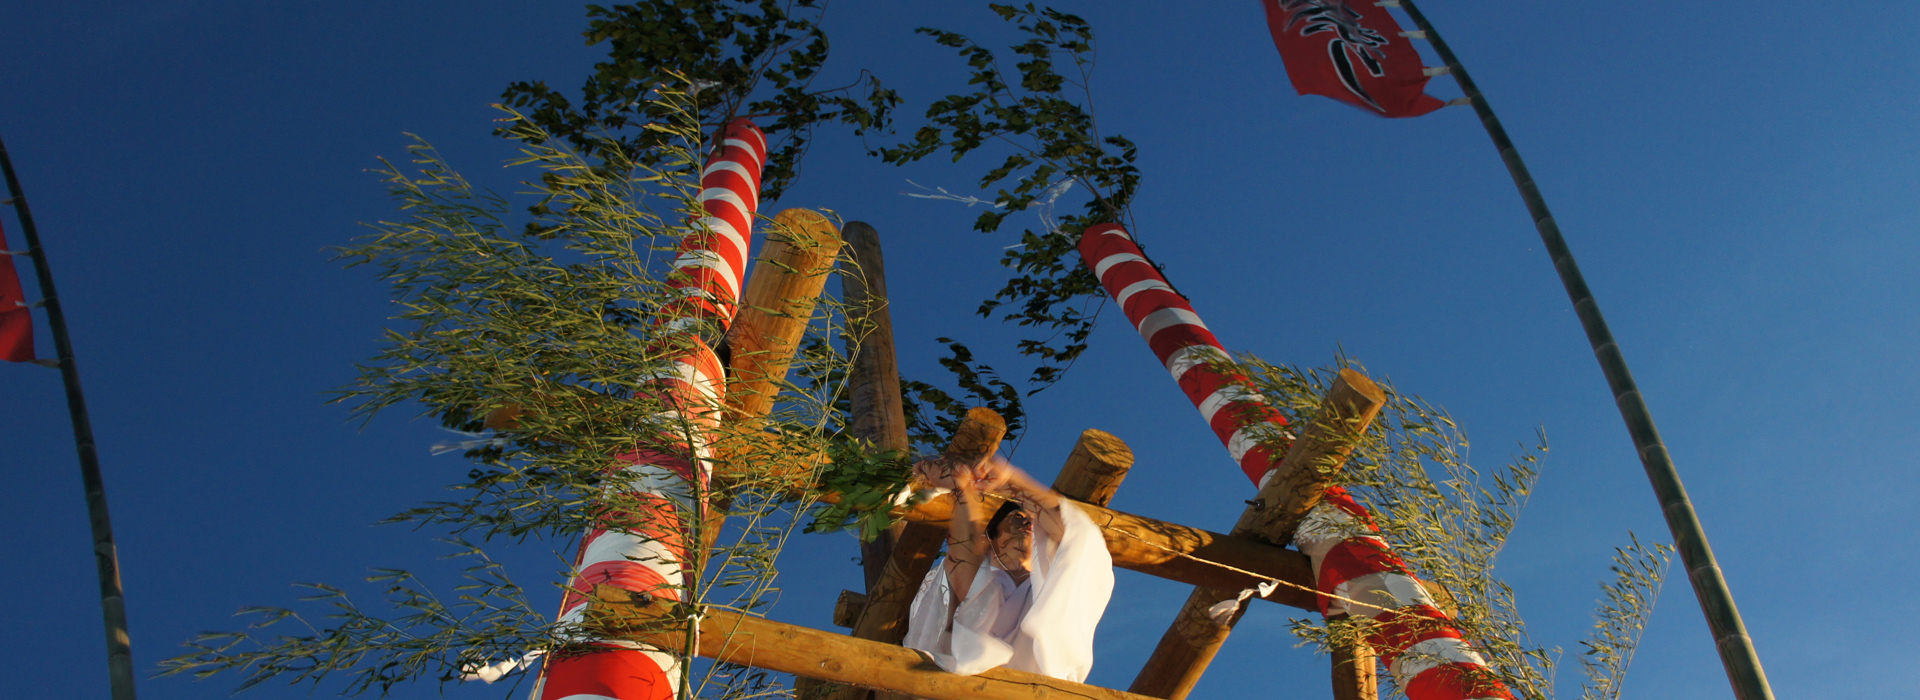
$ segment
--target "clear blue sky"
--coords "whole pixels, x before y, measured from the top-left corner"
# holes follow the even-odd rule
[[[418,532],[369,526],[465,475],[458,457],[429,458],[433,422],[388,414],[363,429],[325,399],[376,346],[390,304],[366,271],[340,269],[326,253],[393,211],[370,169],[378,156],[402,157],[408,131],[429,139],[473,178],[509,193],[523,174],[500,169],[511,148],[490,136],[491,103],[511,79],[576,86],[600,51],[582,45],[583,9],[562,2],[28,3],[0,4],[0,127],[27,187],[70,314],[119,537],[136,659],[144,676],[197,630],[232,629],[240,605],[291,603],[294,581],[355,582],[370,565],[431,569],[440,550]],[[1908,695],[1906,629],[1920,609],[1903,587],[1918,576],[1915,515],[1916,263],[1920,263],[1919,6],[1885,1],[1816,7],[1777,0],[1717,5],[1430,0],[1424,7],[1476,75],[1530,163],[1649,398],[1780,697]],[[1451,410],[1491,467],[1543,425],[1553,444],[1539,489],[1501,563],[1539,642],[1567,648],[1560,693],[1577,697],[1576,653],[1611,550],[1630,531],[1665,542],[1665,525],[1570,308],[1507,176],[1470,111],[1453,107],[1417,120],[1383,121],[1322,98],[1293,96],[1253,1],[1063,4],[1092,21],[1100,36],[1099,120],[1141,145],[1140,235],[1228,347],[1295,364],[1327,364],[1339,346],[1380,375]],[[1,462],[9,483],[0,518],[7,563],[0,585],[8,698],[104,697],[104,655],[82,495],[57,373],[30,366],[0,366]],[[896,169],[864,157],[851,139],[823,137],[782,207],[822,207],[874,224],[885,239],[905,371],[935,377],[936,335],[956,335],[1008,370],[1007,330],[968,315],[1004,274],[992,261],[1009,241],[973,233],[963,206],[903,198],[907,180],[965,191],[984,168],[978,163]],[[1033,431],[1014,458],[1049,479],[1079,431],[1094,426],[1126,438],[1140,458],[1115,507],[1225,530],[1252,490],[1116,310],[1109,309],[1090,352],[1063,384],[1035,399]],[[909,30],[931,24],[994,39],[1008,35],[982,6],[848,1],[832,4],[833,71],[873,68],[916,107],[962,87],[958,61]],[[1683,577],[1671,578],[1626,689],[1635,698],[1730,697],[1704,623]],[[1323,696],[1326,661],[1292,645],[1284,609],[1262,605],[1235,633],[1196,697]],[[1125,687],[1187,592],[1183,587],[1125,572],[1101,634],[1093,682]],[[791,548],[779,618],[825,628],[832,595],[858,584],[850,538],[814,535]],[[235,681],[143,680],[144,699],[224,696]],[[545,551],[517,552],[518,577],[535,586],[558,567]],[[251,698],[306,697],[306,688],[265,687]],[[456,687],[450,697],[501,697],[501,688]]]

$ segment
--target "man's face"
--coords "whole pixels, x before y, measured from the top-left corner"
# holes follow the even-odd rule
[[[996,558],[1003,569],[1025,571],[1030,567],[1033,523],[1025,511],[1014,511],[1002,520],[992,540]]]

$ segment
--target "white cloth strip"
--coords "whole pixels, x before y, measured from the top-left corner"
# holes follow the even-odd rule
[[[1138,293],[1153,289],[1163,289],[1171,292],[1175,291],[1170,285],[1161,280],[1149,278],[1130,285],[1115,295],[1116,302],[1123,308],[1130,297]]]
[[[1249,401],[1257,403],[1266,403],[1263,396],[1239,386],[1228,385],[1216,391],[1201,402],[1198,408],[1204,421],[1210,425],[1218,411],[1233,403],[1244,401]]]
[[[671,586],[680,586],[684,582],[683,565],[679,560],[679,555],[657,540],[617,531],[606,531],[588,543],[582,554],[579,569],[584,570],[593,565],[614,562],[623,562],[653,570],[661,575]]]
[[[737,193],[730,189],[724,188],[704,188],[697,197],[697,201],[704,204],[711,201],[731,204],[737,209],[745,220],[750,222],[753,216],[754,208],[749,206]]]
[[[1417,580],[1404,574],[1389,572],[1378,572],[1357,577],[1336,585],[1332,593],[1337,598],[1329,605],[1329,615],[1341,610],[1353,617],[1376,618],[1387,612],[1413,605],[1434,606],[1434,602]]]
[[[740,282],[731,264],[717,252],[710,250],[689,250],[682,253],[673,263],[673,267],[678,270],[684,270],[690,268],[704,268],[716,271],[734,299],[738,299],[740,294]]]
[[[1448,66],[1440,66],[1438,67],[1428,67],[1423,69],[1423,75],[1429,77],[1433,77],[1451,74],[1451,68]]]
[[[1301,552],[1308,555],[1314,564],[1317,578],[1318,565],[1322,558],[1333,546],[1350,537],[1372,535],[1361,522],[1323,500],[1308,512],[1296,530],[1294,542]]]
[[[722,171],[731,171],[737,173],[746,183],[749,188],[749,194],[757,201],[759,183],[746,164],[735,160],[727,159],[713,161],[702,173],[701,178],[703,182],[709,176]],[[729,143],[734,143],[738,140],[728,139]]]
[[[1398,685],[1404,688],[1413,678],[1426,671],[1447,664],[1461,664],[1486,665],[1485,659],[1470,647],[1467,642],[1459,638],[1443,637],[1424,640],[1411,645],[1393,663],[1389,669]]]
[[[1165,329],[1182,325],[1189,325],[1204,329],[1208,328],[1195,312],[1180,308],[1168,307],[1151,313],[1140,322],[1139,331],[1142,338],[1150,343],[1154,335]]]
[[[1118,227],[1112,227],[1102,232],[1102,235],[1113,235],[1121,237],[1128,240],[1134,240],[1129,233],[1122,228]]]
[[[729,222],[723,218],[715,216],[701,216],[696,222],[722,237],[736,249],[740,251],[742,259],[746,258],[748,247],[746,235],[739,231]]]
[[[1223,359],[1227,359],[1227,355],[1219,348],[1209,345],[1197,344],[1180,348],[1169,355],[1166,367],[1176,383],[1182,380],[1185,373],[1195,367]]]
[[[1258,440],[1253,434],[1257,432],[1252,425],[1238,429],[1232,434],[1227,442],[1226,446],[1235,464],[1239,464],[1247,453],[1254,447],[1258,445]]]
[[[1094,271],[1097,279],[1103,279],[1107,271],[1116,265],[1128,262],[1139,262],[1150,265],[1142,256],[1130,253],[1120,253],[1105,257],[1096,263]]]
[[[1399,36],[1412,39],[1427,39],[1427,33],[1422,30],[1413,30],[1411,31],[1404,31],[1399,33]]]

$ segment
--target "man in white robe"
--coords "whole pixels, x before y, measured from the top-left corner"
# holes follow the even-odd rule
[[[952,487],[956,503],[950,523],[947,557],[930,570],[912,604],[904,646],[926,652],[943,670],[968,676],[1001,666],[1083,683],[1093,663],[1093,634],[1110,598],[1114,582],[1111,559],[1101,532],[1079,507],[997,456],[983,464],[970,466],[927,462],[919,465],[924,476],[937,485]],[[984,518],[983,494],[991,493],[1009,498],[991,518]]]

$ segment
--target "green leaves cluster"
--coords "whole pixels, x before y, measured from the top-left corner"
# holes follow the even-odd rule
[[[675,107],[660,100],[656,91],[663,85],[687,85],[699,95],[698,120],[710,135],[733,117],[752,116],[769,138],[769,156],[761,184],[762,199],[773,200],[798,176],[800,162],[819,123],[845,123],[857,134],[886,129],[899,97],[864,70],[851,85],[821,89],[813,87],[829,55],[829,42],[820,25],[823,8],[811,0],[646,0],[617,6],[588,5],[589,27],[583,34],[589,45],[607,44],[608,58],[597,64],[576,99],[540,80],[513,82],[501,96],[507,106],[524,112],[543,138],[561,138],[575,151],[604,164],[625,161],[658,168],[660,149],[672,138],[648,127],[668,120]],[[532,134],[503,129],[501,135],[526,140]]]
[[[951,155],[956,162],[978,150],[1007,153],[997,166],[981,178],[980,187],[991,190],[996,208],[979,215],[974,228],[987,233],[997,232],[1010,214],[1029,208],[1061,181],[1069,181],[1091,194],[1081,213],[1060,216],[1056,230],[1025,230],[1000,261],[1014,276],[977,310],[982,317],[1000,316],[1039,333],[1018,343],[1019,352],[1039,361],[1029,378],[1035,392],[1053,384],[1085,349],[1099,307],[1105,298],[1098,281],[1074,253],[1080,232],[1098,223],[1130,223],[1130,204],[1140,182],[1136,145],[1121,135],[1102,135],[1095,120],[1089,84],[1096,51],[1092,29],[1084,19],[1049,8],[994,4],[991,9],[1031,38],[1010,48],[1016,59],[1011,73],[1004,70],[995,52],[955,33],[926,27],[918,30],[944,46],[956,48],[971,70],[971,92],[951,95],[929,106],[927,121],[907,143],[879,151],[885,161],[903,165],[938,153]]]
[[[898,506],[912,504],[899,502],[899,497],[907,491],[912,478],[912,461],[910,455],[900,450],[875,450],[872,445],[859,440],[839,440],[830,445],[831,464],[821,472],[821,491],[840,494],[838,502],[818,504],[805,532],[832,532],[850,529],[863,541],[874,541],[894,523],[892,512]]]

